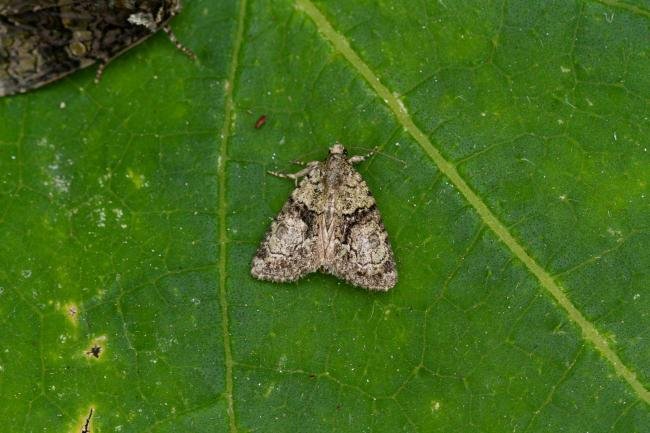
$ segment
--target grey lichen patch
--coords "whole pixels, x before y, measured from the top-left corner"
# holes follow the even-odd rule
[[[353,164],[363,161],[366,157],[360,156],[348,157],[345,148],[338,143],[330,148],[329,157],[324,161],[314,161],[306,164],[306,168],[295,174],[270,173],[282,177],[301,181],[272,224],[253,259],[251,273],[255,278],[279,282],[294,281],[307,274],[319,270],[341,278],[354,285],[371,290],[387,291],[397,283],[397,272],[390,243],[374,199],[361,175],[354,169]]]

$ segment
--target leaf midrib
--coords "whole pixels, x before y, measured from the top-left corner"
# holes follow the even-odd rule
[[[334,50],[341,54],[360,75],[368,82],[379,98],[383,99],[405,130],[409,133],[443,173],[474,208],[482,220],[539,281],[541,285],[565,311],[569,319],[581,329],[583,338],[594,346],[614,369],[630,386],[641,400],[650,405],[650,393],[637,378],[635,373],[621,361],[618,355],[609,345],[606,339],[597,329],[575,306],[549,272],[545,269],[526,251],[522,245],[488,207],[485,203],[470,187],[458,172],[455,165],[446,159],[432,143],[428,136],[416,125],[409,115],[403,102],[380,81],[378,77],[353,49],[343,34],[334,29],[327,19],[310,0],[294,0],[295,7],[311,18],[320,34],[331,44]]]
[[[227,181],[226,168],[228,157],[228,147],[234,113],[234,85],[239,63],[239,56],[243,40],[244,26],[247,8],[247,0],[240,0],[237,24],[237,28],[234,39],[230,65],[225,85],[225,98],[224,121],[221,130],[221,144],[217,163],[219,200],[218,219],[219,229],[218,233],[219,253],[218,267],[219,277],[218,293],[221,317],[221,325],[223,337],[225,370],[225,396],[227,404],[228,423],[230,433],[238,433],[234,408],[233,385],[233,361],[230,331],[226,281],[227,271],[227,248],[229,242],[227,228],[227,210],[226,185]]]

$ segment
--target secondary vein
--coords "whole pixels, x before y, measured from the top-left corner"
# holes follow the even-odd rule
[[[639,6],[616,0],[590,0],[614,8],[619,8],[640,16],[642,16],[646,18],[650,18],[650,11]]]
[[[382,83],[379,78],[351,47],[345,36],[335,30],[326,18],[310,0],[295,0],[296,7],[304,12],[312,19],[319,31],[329,42],[352,66],[360,74],[364,77],[377,94],[393,112],[399,122],[436,164],[441,172],[449,179],[475,209],[484,222],[512,252],[538,279],[542,287],[547,290],[556,301],[566,312],[568,316],[581,330],[584,338],[593,344],[619,375],[627,382],[642,401],[650,405],[650,393],[637,378],[635,373],[622,362],[618,355],[609,345],[607,340],[587,318],[578,310],[548,271],[535,261],[506,227],[462,178],[454,164],[446,159],[432,143],[428,136],[415,124],[404,107],[403,102]]]

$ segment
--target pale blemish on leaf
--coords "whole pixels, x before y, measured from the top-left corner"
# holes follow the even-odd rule
[[[46,186],[52,186],[54,192],[61,194],[69,192],[71,181],[64,176],[59,172],[59,167],[58,163],[53,163],[48,166],[50,177],[50,181],[44,182]]]
[[[283,371],[286,366],[287,358],[286,354],[282,354],[279,359],[277,365],[278,372],[279,371]]]
[[[55,305],[56,309],[64,314],[68,321],[74,326],[78,326],[78,317],[79,309],[76,303],[72,302],[68,302],[64,304],[57,302]]]
[[[264,397],[267,398],[268,398],[275,389],[276,386],[275,383],[271,383],[266,389],[264,393]]]
[[[71,305],[66,308],[67,314],[68,312],[67,317],[68,317],[70,321],[76,325],[78,322],[78,317],[77,315],[78,311],[76,305]]]
[[[95,209],[94,212],[96,215],[97,219],[96,223],[97,227],[103,228],[106,227],[106,212],[104,208],[98,208],[100,209]]]
[[[136,173],[133,169],[129,168],[128,167],[126,177],[131,180],[136,189],[140,189],[144,187],[148,186],[148,182],[146,180],[145,176],[142,174]]]

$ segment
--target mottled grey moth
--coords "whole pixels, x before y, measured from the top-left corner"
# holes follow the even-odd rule
[[[180,9],[180,0],[0,0],[0,97],[28,91],[40,87],[96,62],[100,63],[97,73],[98,80],[107,63],[129,48],[139,43],[160,29],[164,30],[176,46],[188,55],[194,57],[190,51],[179,44],[168,26],[168,22]]]
[[[311,272],[322,271],[343,279],[351,284],[371,290],[387,291],[397,283],[397,272],[390,243],[374,199],[361,175],[354,169],[353,164],[363,161],[365,156],[347,156],[347,152],[341,144],[336,144],[330,148],[328,159],[324,161],[309,162],[304,169],[294,174],[270,173],[277,176],[293,179],[297,185],[290,197],[272,223],[252,262],[251,274],[258,279],[280,282],[294,281]]]

